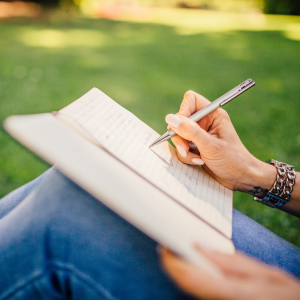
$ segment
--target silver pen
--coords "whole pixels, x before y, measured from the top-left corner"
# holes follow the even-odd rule
[[[229,102],[233,99],[241,94],[250,88],[255,85],[255,83],[252,79],[248,79],[214,101],[189,117],[189,119],[193,120],[194,122],[198,122],[198,121],[214,111],[218,108],[223,106]],[[150,148],[163,142],[168,140],[177,134],[173,130],[169,130],[166,132],[153,142],[149,147]]]

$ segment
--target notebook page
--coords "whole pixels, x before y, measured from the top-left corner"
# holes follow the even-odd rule
[[[210,224],[227,237],[231,238],[232,222],[232,192],[218,183],[199,167],[186,165],[179,161],[174,148],[167,142],[162,143],[153,148],[149,149],[149,145],[160,135],[133,114],[125,109],[99,90],[95,88],[71,104],[59,111],[59,114],[67,116],[71,118],[98,143],[108,151],[139,174],[205,221]]]
[[[5,120],[4,127],[16,139],[46,161],[57,166],[60,171],[122,217],[162,245],[168,248],[202,269],[210,273],[212,265],[194,248],[193,243],[198,242],[220,253],[234,254],[235,250],[232,241],[201,220],[187,210],[183,209],[179,204],[160,190],[111,155],[59,120],[52,114],[45,114],[12,116]]]

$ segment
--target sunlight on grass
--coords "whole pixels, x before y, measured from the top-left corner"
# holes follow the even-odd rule
[[[300,18],[299,16],[265,15],[257,12],[242,13],[215,11],[197,10],[180,9],[160,8],[151,8],[151,12],[144,18],[136,18],[125,12],[117,18],[120,20],[138,23],[147,23],[164,25],[174,27],[177,33],[181,35],[193,35],[201,33],[221,32],[240,31],[279,31],[287,38],[293,40],[300,40]]]
[[[25,45],[30,46],[39,47],[54,48],[75,47],[79,46],[98,47],[105,45],[107,39],[105,34],[101,33],[100,31],[83,29],[57,30],[50,29],[38,30],[28,29],[21,35],[20,39]]]
[[[296,23],[292,23],[287,25],[287,28],[284,33],[284,36],[289,39],[293,40],[300,41],[300,24]]]
[[[23,28],[19,39],[24,45],[32,47],[59,48],[74,47],[81,47],[100,48],[113,45],[114,44],[129,45],[144,44],[148,44],[152,42],[154,38],[152,31],[146,30],[135,30],[123,24],[119,26],[115,26],[115,28],[111,35],[104,34],[100,30],[80,29],[67,29],[63,30],[51,29],[41,29]]]
[[[119,20],[134,23],[163,25],[174,28],[175,32],[179,35],[194,35],[202,33],[229,33],[237,31],[278,31],[286,38],[291,40],[300,41],[300,17],[294,16],[285,16],[265,15],[256,12],[248,13],[235,13],[214,11],[178,9],[158,8],[152,8],[150,14],[145,18],[134,18],[125,13],[117,18]],[[103,47],[110,45],[111,37],[98,30],[86,29],[68,29],[70,30],[45,29],[41,30],[29,28],[25,29],[20,39],[25,45],[35,47],[58,48],[83,46],[88,47]],[[154,40],[150,32],[140,32],[140,35],[136,30],[134,36],[132,30],[123,25],[114,31],[114,36],[120,39],[121,43],[127,39],[126,44],[145,44],[150,43]],[[247,55],[242,53],[231,58],[238,60],[242,60],[247,59]],[[131,38],[130,42],[127,38]]]

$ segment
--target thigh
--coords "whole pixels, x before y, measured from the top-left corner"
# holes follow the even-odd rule
[[[45,172],[37,178],[22,186],[8,194],[1,199],[0,200],[0,218],[4,217],[7,213],[8,213],[30,194],[33,189],[45,178],[53,171],[53,168],[51,168]]]
[[[233,241],[237,249],[261,261],[281,268],[299,278],[300,278],[300,249],[276,235],[272,232],[240,212],[234,209],[233,214]]]
[[[36,189],[32,192],[4,218],[0,219],[0,263],[3,276],[0,276],[0,298],[19,299],[157,299],[191,299],[185,295],[172,283],[168,279],[160,268],[156,252],[156,243],[102,204],[71,181],[56,171],[52,171],[39,185]]]

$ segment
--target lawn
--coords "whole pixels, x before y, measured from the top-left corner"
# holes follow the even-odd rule
[[[249,77],[258,84],[225,107],[242,141],[253,154],[262,160],[272,158],[292,164],[300,171],[300,129],[299,125],[300,103],[300,17],[241,15],[212,12],[196,12],[185,10],[168,11],[158,13],[145,20],[134,20],[125,17],[121,20],[94,19],[54,15],[46,20],[31,20],[21,19],[0,21],[0,121],[12,114],[24,114],[46,112],[60,109],[95,86],[99,88],[123,106],[131,111],[161,134],[166,130],[164,115],[177,112],[184,92],[192,89],[213,100]],[[41,174],[48,166],[1,131],[0,136],[0,197]],[[234,207],[238,209],[293,243],[300,247],[300,221],[296,218],[253,202],[250,195],[234,192]]]

